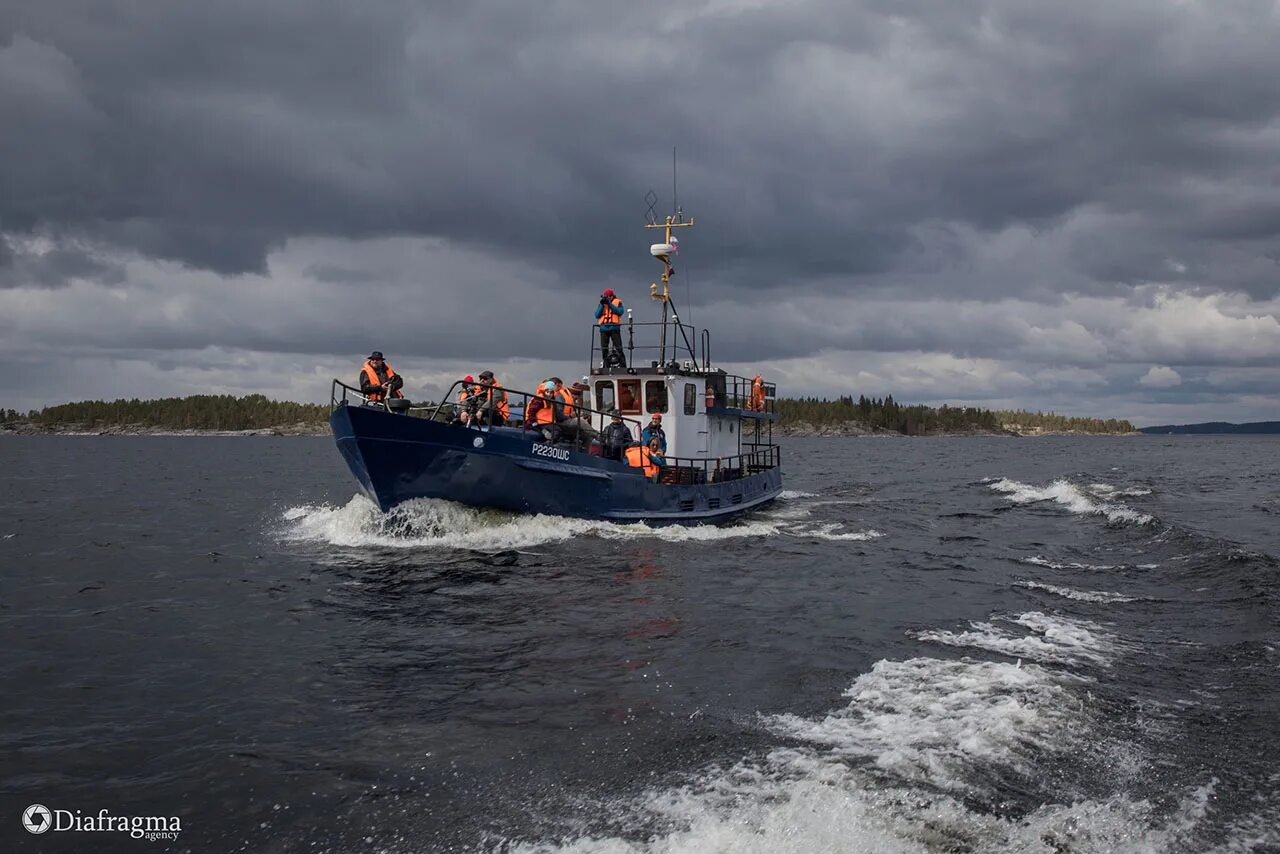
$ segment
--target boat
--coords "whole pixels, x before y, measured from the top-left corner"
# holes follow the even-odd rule
[[[438,403],[417,404],[390,396],[377,401],[335,378],[332,385],[330,423],[338,448],[363,492],[385,512],[407,500],[429,498],[522,513],[653,524],[721,522],[774,500],[782,490],[781,448],[774,441],[776,386],[757,375],[749,379],[712,366],[710,331],[682,322],[670,293],[671,261],[679,246],[674,230],[695,225],[680,210],[660,221],[651,215],[645,227],[663,231],[664,242],[650,245],[650,254],[664,264],[661,282],[649,284],[651,301],[661,309],[658,321],[638,322],[629,308],[622,326],[627,337],[625,358],[614,348],[602,353],[593,324],[589,374],[575,388],[585,385],[576,414],[599,432],[618,414],[636,441],[652,414],[660,412],[667,441],[665,460],[655,478],[619,459],[610,459],[598,440],[550,441],[541,431],[520,424],[520,416],[538,392],[504,388],[512,416],[505,425],[489,424],[463,414],[468,385],[457,381]]]

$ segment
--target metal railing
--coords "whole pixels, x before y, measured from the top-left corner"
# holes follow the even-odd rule
[[[718,458],[688,458],[666,457],[665,464],[660,467],[659,483],[677,485],[715,483],[736,480],[781,466],[781,447],[773,445],[735,456]]]
[[[687,363],[690,368],[706,371],[710,369],[710,331],[676,321],[660,322],[635,322],[629,318],[626,323],[620,325],[620,332],[624,340],[623,348],[626,352],[626,367],[649,367],[653,365],[667,365],[674,362],[682,367]],[[592,325],[590,363],[593,369],[615,367],[605,364],[600,340],[599,325]],[[649,338],[646,333],[656,331],[659,344],[635,343],[638,329],[642,338]],[[671,340],[662,334],[664,325]]]

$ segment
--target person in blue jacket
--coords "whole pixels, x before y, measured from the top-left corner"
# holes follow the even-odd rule
[[[621,335],[620,326],[625,310],[622,302],[612,289],[604,289],[594,316],[600,333],[602,368],[611,368],[611,358],[616,361],[618,367],[626,368],[626,364]],[[611,352],[617,355],[611,357]]]
[[[667,449],[667,440],[661,423],[662,417],[661,413],[654,413],[651,417],[649,424],[642,430],[641,441],[645,446],[651,446],[651,441],[655,438],[659,440],[661,453],[665,454]]]

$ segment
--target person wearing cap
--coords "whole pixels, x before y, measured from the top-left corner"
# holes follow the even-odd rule
[[[539,430],[548,443],[555,444],[561,438],[561,428],[559,422],[563,420],[562,408],[557,399],[554,382],[548,380],[539,386],[537,396],[531,397],[526,406],[524,420],[525,428]]]
[[[616,361],[618,366],[625,368],[626,364],[621,335],[620,326],[625,310],[622,302],[612,289],[604,289],[594,316],[599,330],[601,346],[602,368],[611,367],[611,361]],[[610,354],[616,352],[616,357]]]
[[[458,393],[455,422],[467,425],[474,419],[479,405],[478,393],[473,376],[467,375],[463,379]]]
[[[560,421],[558,422],[566,437],[585,446],[598,437],[598,433],[592,426],[589,419],[579,411],[582,407],[581,394],[587,387],[583,384],[577,394],[565,385],[560,377],[551,377],[548,381],[554,384],[554,393],[560,406]],[[577,390],[580,384],[575,384]]]
[[[611,422],[605,426],[601,436],[602,456],[608,459],[621,460],[626,447],[634,442],[634,437],[629,427],[624,423],[618,410],[615,408],[610,410]]]
[[[476,424],[487,424],[491,426],[502,426],[510,419],[509,405],[506,392],[497,382],[492,371],[486,370],[479,374],[479,383],[476,388],[476,398],[478,405],[476,416],[472,422]]]
[[[650,446],[652,441],[656,439],[660,444],[660,451],[665,454],[667,446],[667,440],[662,424],[662,413],[653,413],[650,422],[643,430],[641,436],[641,442],[647,446]]]
[[[402,398],[403,380],[385,360],[382,352],[374,350],[370,355],[362,367],[359,382],[361,391],[370,402],[381,402],[388,392],[395,398]]]

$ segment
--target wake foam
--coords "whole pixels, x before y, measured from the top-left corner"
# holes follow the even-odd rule
[[[1147,570],[1158,568],[1159,563],[1150,563],[1126,565],[1106,564],[1092,564],[1080,562],[1055,562],[1041,556],[1032,556],[1020,559],[1024,563],[1056,570],[1067,570],[1108,571],[1121,569],[1134,568]]]
[[[800,522],[786,516],[751,518],[724,525],[673,525],[651,527],[641,522],[626,524],[544,515],[531,515],[481,509],[437,499],[413,499],[384,513],[364,495],[356,495],[343,506],[305,505],[283,511],[281,535],[286,539],[355,548],[432,548],[488,551],[534,547],[585,536],[613,539],[651,538],[671,542],[715,542],[735,539],[784,536],[829,540],[864,541],[883,536],[876,530],[848,531],[841,524]]]
[[[1028,611],[1018,616],[998,616],[992,619],[999,622],[971,622],[968,631],[924,630],[910,633],[919,640],[952,646],[981,649],[1016,658],[1058,664],[1091,664],[1109,668],[1116,653],[1122,651],[1126,645],[1096,624],[1083,620]],[[1012,626],[1020,627],[1026,631],[1019,631]]]
[[[1134,597],[1106,591],[1088,591],[1074,590],[1070,588],[1025,580],[1016,582],[1017,586],[1046,592],[1069,599],[1088,602],[1113,604],[1139,601],[1141,597]]]
[[[788,715],[762,718],[767,727],[802,746],[773,749],[759,759],[745,758],[728,768],[712,767],[680,786],[650,790],[636,798],[603,803],[594,811],[614,827],[626,827],[626,835],[586,835],[541,842],[505,840],[502,850],[530,852],[775,852],[1102,851],[1133,852],[1187,849],[1213,795],[1212,783],[1188,793],[1171,811],[1160,813],[1148,802],[1117,795],[1103,801],[1081,799],[1068,804],[1048,803],[1026,814],[1005,818],[973,805],[977,799],[1000,800],[991,772],[1033,780],[1046,761],[1087,754],[1095,726],[1086,705],[1073,689],[1079,681],[1034,665],[915,658],[907,661],[879,661],[849,687],[847,707],[817,720]]]
[[[1098,515],[1106,517],[1109,522],[1145,525],[1154,521],[1152,516],[1086,493],[1066,479],[1057,479],[1042,488],[1003,478],[989,484],[989,488],[1004,494],[1017,505],[1051,501],[1066,508],[1069,512],[1080,515]]]

